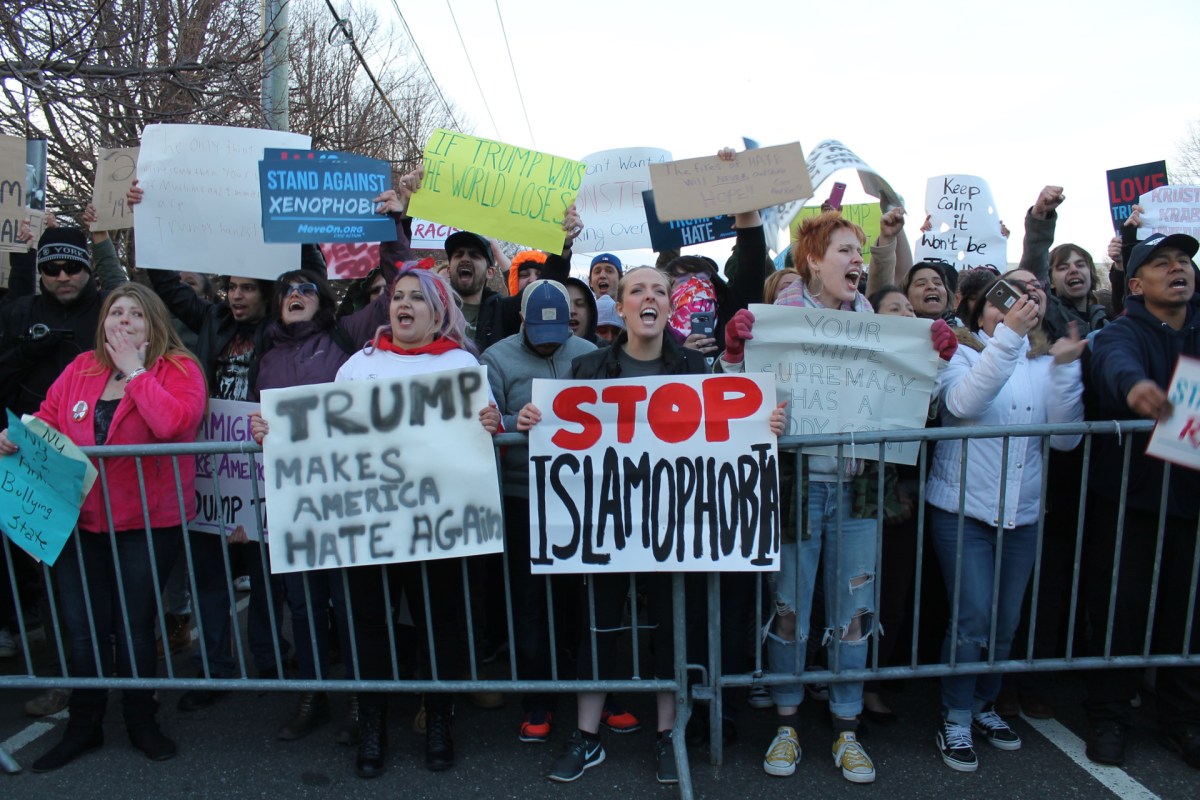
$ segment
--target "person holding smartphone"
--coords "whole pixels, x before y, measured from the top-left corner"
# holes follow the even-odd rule
[[[1037,550],[1037,524],[1041,508],[1042,442],[1038,437],[972,439],[968,449],[961,440],[938,441],[926,489],[931,534],[951,602],[958,607],[955,639],[948,629],[941,655],[959,664],[1008,657]],[[943,427],[998,426],[1075,422],[1083,420],[1082,381],[1079,359],[1086,343],[1075,328],[1051,347],[1039,329],[1045,305],[1033,289],[1017,279],[995,279],[970,308],[960,345],[940,378],[941,419]],[[944,762],[955,771],[972,772],[979,767],[972,736],[978,735],[1000,750],[1018,750],[1022,740],[993,709],[1002,677],[998,674],[950,675],[942,679],[943,718],[935,740]],[[1060,435],[1049,438],[1051,447],[1062,450],[1074,448],[1080,437]],[[996,617],[994,641],[991,637],[994,592]]]

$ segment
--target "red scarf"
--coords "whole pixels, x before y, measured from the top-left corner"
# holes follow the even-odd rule
[[[436,355],[462,348],[458,344],[447,338],[443,337],[436,338],[429,344],[413,348],[404,348],[393,343],[390,337],[386,332],[378,336],[375,342],[376,349],[405,356],[424,354],[431,354]]]

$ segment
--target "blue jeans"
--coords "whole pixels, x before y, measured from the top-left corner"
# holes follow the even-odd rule
[[[151,678],[157,675],[155,639],[158,595],[182,543],[180,527],[152,529],[151,533],[158,584],[153,579],[150,552],[145,531],[123,531],[116,534],[115,558],[109,534],[78,530],[57,559],[53,572],[58,590],[70,645],[70,675],[78,677],[110,676]],[[126,722],[135,723],[152,719],[155,707],[152,690],[125,690],[124,699]],[[107,690],[76,689],[71,700],[71,716],[102,717]],[[122,615],[120,593],[122,589],[129,622]],[[121,575],[120,590],[117,581],[117,564]]]
[[[830,669],[847,670],[866,668],[868,639],[873,628],[877,537],[875,520],[851,518],[852,485],[846,481],[839,496],[837,483],[809,481],[804,522],[808,537],[781,546],[780,572],[772,578],[778,615],[794,612],[797,630],[795,639],[784,639],[770,623],[767,634],[769,667],[773,673],[803,673],[805,648],[796,644],[808,640],[814,586],[824,544],[828,544],[822,577],[825,596],[825,629],[823,641],[828,648]],[[861,714],[863,682],[834,682],[830,688],[830,711],[836,716],[848,718]],[[771,686],[773,698],[777,706],[798,706],[804,696],[801,683]],[[860,624],[859,637],[843,641],[843,634],[856,618]],[[839,515],[842,527],[838,537]]]
[[[959,590],[957,641],[952,641],[949,628],[943,643],[942,660],[948,663],[954,650],[957,663],[981,662],[988,650],[993,610],[996,617],[996,632],[991,654],[994,661],[1008,658],[1020,616],[1025,592],[1036,557],[1037,524],[1019,526],[1004,531],[1002,541],[998,543],[996,527],[964,516],[961,550],[958,541],[958,515],[929,506],[929,516],[931,536],[946,584],[950,603],[953,610],[957,556],[961,553],[961,574]],[[1002,675],[997,673],[974,675],[951,675],[942,678],[942,701],[946,718],[956,724],[969,725],[973,714],[995,700],[1000,690]],[[995,609],[992,603],[997,558],[1000,562],[999,589]]]

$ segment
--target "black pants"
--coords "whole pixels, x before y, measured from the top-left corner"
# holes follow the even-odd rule
[[[467,676],[467,631],[462,577],[463,561],[460,557],[420,562],[351,568],[349,576],[350,604],[361,676],[365,680],[385,680],[399,678],[393,671],[393,659],[388,630],[393,621],[388,617],[385,595],[390,598],[392,613],[399,607],[401,592],[406,597],[415,626],[424,677],[435,680],[457,680]],[[448,710],[454,697],[447,693],[428,693],[425,702],[427,711],[436,713]],[[364,708],[383,708],[388,695],[380,693],[362,693],[359,701]],[[429,599],[429,626],[426,621],[426,608],[422,577],[422,563],[427,571]]]
[[[1157,542],[1158,516],[1126,508],[1124,537],[1120,554],[1112,632],[1112,655],[1140,654],[1144,646]],[[1197,521],[1168,517],[1166,521],[1150,652],[1154,654],[1182,654],[1197,535]],[[1089,498],[1083,568],[1090,635],[1089,654],[1101,654],[1105,643],[1119,506],[1093,496]],[[1091,722],[1129,722],[1131,701],[1139,689],[1141,670],[1137,669],[1086,670],[1086,709]],[[1158,668],[1156,683],[1160,720],[1166,726],[1200,726],[1200,666]],[[1192,654],[1200,652],[1200,607],[1196,607],[1188,650]]]
[[[643,676],[669,680],[674,677],[673,656],[672,579],[669,573],[598,573],[586,575],[586,581],[592,587],[591,600],[585,592],[583,607],[583,622],[578,670],[579,679],[611,679],[629,676],[632,670],[621,669],[619,675],[615,663],[617,638],[623,631],[623,613],[632,578],[635,590],[640,596],[639,613],[644,609],[647,623],[651,629],[648,643],[652,651],[652,676]],[[588,606],[594,599],[596,627],[592,630]],[[595,636],[596,665],[593,665],[593,632]],[[639,646],[643,648],[648,645],[646,639],[639,639]],[[637,622],[635,618],[632,623],[636,629]]]

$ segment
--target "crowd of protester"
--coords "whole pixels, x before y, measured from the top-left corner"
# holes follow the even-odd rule
[[[496,242],[467,231],[453,233],[436,259],[419,261],[410,246],[408,203],[423,177],[419,168],[375,201],[396,223],[397,240],[383,245],[377,270],[338,293],[317,248],[305,246],[301,263],[275,280],[150,270],[128,279],[108,235],[56,224],[13,258],[9,289],[0,304],[0,388],[6,408],[42,419],[82,446],[192,441],[209,398],[255,402],[265,389],[487,366],[491,401],[478,417],[486,431],[529,431],[542,417],[530,400],[534,378],[605,379],[742,371],[756,303],[926,318],[939,365],[926,424],[948,428],[1167,418],[1172,410],[1165,390],[1179,356],[1200,356],[1195,238],[1179,234],[1136,239],[1137,210],[1106,250],[1113,263],[1105,284],[1089,251],[1053,239],[1062,188],[1046,186],[1026,215],[1020,266],[1005,273],[909,259],[902,208],[887,209],[864,264],[865,232],[831,207],[800,225],[787,269],[772,268],[758,212],[736,215],[737,270],[726,276],[711,258],[676,254],[655,266],[626,265],[613,253],[595,255],[585,281],[570,275],[571,246],[583,226],[573,206],[565,214],[563,252],[523,251],[508,260]],[[1080,436],[1052,435],[1046,458],[1041,437],[937,441],[924,468],[809,455],[799,473],[782,458],[783,544],[764,619],[754,619],[756,581],[749,574],[721,574],[722,662],[727,673],[748,673],[759,640],[770,672],[797,678],[750,692],[751,704],[776,707],[777,732],[762,752],[767,775],[791,776],[800,759],[801,674],[815,663],[865,669],[872,646],[880,666],[909,663],[895,643],[913,629],[913,597],[925,591],[921,631],[932,631],[932,660],[955,663],[1063,656],[1081,507],[1084,511],[1077,655],[1140,653],[1154,592],[1153,653],[1200,652],[1188,599],[1200,506],[1200,473],[1145,456],[1145,438],[1094,437],[1086,477]],[[13,547],[0,571],[0,659],[18,655],[17,615],[36,621],[37,599],[52,591],[66,636],[70,676],[153,676],[158,658],[187,646],[197,624],[196,675],[218,679],[236,676],[231,578],[248,577],[247,643],[259,677],[330,678],[338,657],[367,680],[392,678],[396,662],[418,675],[465,676],[508,635],[503,615],[485,600],[509,579],[516,679],[626,677],[615,656],[631,594],[649,621],[650,676],[673,678],[670,575],[534,576],[529,567],[528,450],[513,445],[501,451],[508,566],[487,557],[273,575],[244,529],[221,537],[189,530],[185,561],[183,526],[195,513],[194,460],[179,458],[180,507],[171,459],[107,458],[107,501],[98,483],[84,502],[76,534],[42,587],[40,569]],[[976,771],[979,741],[1010,752],[1022,746],[1012,715],[1054,716],[1052,677],[990,672],[942,677],[939,709],[930,709],[930,740],[951,770]],[[872,783],[877,770],[860,739],[862,720],[891,721],[884,682],[837,681],[827,687],[834,763],[849,782]],[[1141,689],[1140,669],[1086,671],[1087,757],[1101,764],[1123,764],[1131,702]],[[569,783],[606,759],[600,732],[628,733],[642,724],[613,694],[584,692],[548,779]],[[35,771],[54,770],[103,745],[104,690],[54,690],[26,705],[30,714],[69,710],[61,740],[32,764]],[[1160,741],[1200,769],[1200,666],[1157,669]],[[354,745],[357,775],[375,777],[387,768],[388,695],[366,691],[350,697],[337,741]],[[177,746],[159,727],[151,691],[125,690],[122,711],[131,742],[151,760],[170,759]],[[418,719],[432,771],[455,765],[452,694],[428,693]],[[654,762],[657,781],[675,783],[675,695],[661,692],[656,703]],[[553,693],[524,694],[520,741],[542,744],[566,716]],[[305,737],[332,717],[327,695],[305,691],[278,730],[281,741]],[[708,632],[704,581],[686,585],[689,659],[703,660]],[[228,692],[205,687],[176,700],[185,713],[220,703]],[[927,541],[934,591],[915,584],[918,541]],[[736,703],[730,691],[718,728],[736,737]],[[687,731],[689,745],[703,741],[710,727],[699,709]],[[387,613],[403,606],[415,635],[399,635]],[[988,300],[1002,282],[1016,292],[1007,309]],[[271,434],[261,414],[249,421],[259,443]],[[776,436],[785,430],[782,404],[771,417]],[[693,319],[715,319],[711,330],[693,330]],[[0,431],[0,455],[17,451]],[[128,199],[135,211],[144,194],[135,186]]]

